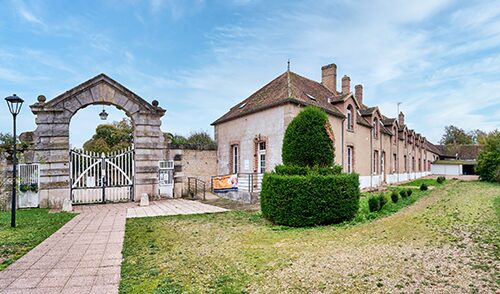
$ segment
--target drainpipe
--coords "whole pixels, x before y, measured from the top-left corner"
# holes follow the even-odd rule
[[[383,133],[379,132],[380,149],[379,156],[380,156],[379,165],[381,169],[380,173],[381,177],[381,185],[383,181],[384,183],[385,181],[385,164],[386,166],[385,157],[385,150],[383,150],[383,139],[382,134]],[[382,170],[382,168],[381,163],[383,159],[384,165]]]
[[[344,121],[347,119],[343,118],[342,121],[341,134],[341,144],[342,144],[341,148],[342,160],[341,158],[342,170],[346,169],[345,168],[344,163],[344,155],[345,157],[344,150]]]
[[[372,144],[373,136],[373,129],[370,129],[370,188],[374,187],[373,186],[373,148]]]
[[[400,162],[399,153],[399,130],[397,130],[396,135],[395,133],[396,137],[397,147],[396,166],[397,182],[398,184],[399,182],[399,160]]]

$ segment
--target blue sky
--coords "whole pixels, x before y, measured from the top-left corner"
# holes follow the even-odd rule
[[[339,77],[347,73],[351,78],[351,84],[363,83],[365,104],[378,105],[385,115],[396,116],[396,102],[403,102],[401,109],[405,112],[408,125],[434,142],[440,139],[445,125],[453,124],[468,130],[475,129],[491,130],[500,127],[500,6],[497,1],[346,1],[284,1],[234,0],[218,1],[188,0],[31,1],[14,1],[2,0],[0,7],[0,93],[4,97],[16,92],[31,105],[41,93],[49,99],[102,72],[121,83],[148,101],[159,100],[161,106],[167,109],[162,128],[166,132],[185,134],[200,130],[213,131],[210,124],[234,105],[286,70],[286,59],[291,59],[293,72],[320,81],[320,66],[333,62],[337,64]],[[100,107],[81,110],[71,122],[71,143],[78,145],[88,138],[97,124]],[[19,123],[21,131],[34,130],[34,117],[26,106],[21,114]],[[0,103],[0,132],[11,131],[11,119],[5,103]],[[124,116],[112,107],[107,107],[111,120]]]

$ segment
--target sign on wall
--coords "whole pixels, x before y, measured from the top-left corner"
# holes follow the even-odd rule
[[[238,189],[238,178],[236,174],[232,174],[234,175],[217,176],[212,178],[213,184],[213,189],[215,193],[224,193],[232,191],[237,191]]]

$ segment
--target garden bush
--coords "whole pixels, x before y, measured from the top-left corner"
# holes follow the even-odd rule
[[[439,176],[438,178],[437,176],[436,182],[439,184],[441,184],[445,182],[446,178],[443,176]]]
[[[391,199],[393,203],[397,203],[399,199],[399,195],[396,193],[391,193]]]
[[[391,199],[396,198],[394,197],[398,197],[398,192],[396,191],[392,191],[391,194]]]
[[[399,191],[399,193],[402,198],[406,198],[408,195],[407,194],[407,190],[403,190]]]
[[[326,113],[322,110],[316,107],[309,106],[305,108],[293,119],[287,128],[284,137],[282,151],[282,160],[285,166],[306,166],[311,167],[315,166],[326,167],[332,166],[334,162],[334,149],[332,140],[328,134],[328,118]]]
[[[478,156],[477,161],[476,171],[479,175],[480,179],[484,181],[496,182],[500,182],[500,132],[496,131],[493,131],[484,138],[484,146]]]
[[[428,190],[428,186],[424,183],[422,183],[420,187],[421,192],[422,191],[424,191]]]
[[[375,212],[379,210],[380,209],[379,204],[379,202],[378,198],[372,195],[372,196],[369,197],[368,201],[369,211],[371,212]]]
[[[379,203],[379,210],[383,208],[383,207],[388,201],[384,194],[385,193],[380,193],[378,197]]]
[[[359,178],[357,174],[351,174],[329,175],[325,176],[316,174],[300,175],[284,175],[273,172],[264,175],[260,197],[261,208],[263,216],[267,219],[277,224],[298,227],[337,223],[349,220],[353,218],[359,209]]]
[[[406,194],[409,198],[411,196],[413,192],[412,189],[408,188]]]

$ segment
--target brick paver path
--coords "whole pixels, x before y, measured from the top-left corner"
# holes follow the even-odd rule
[[[125,231],[125,223],[128,212],[133,217],[137,217],[144,212],[146,216],[216,212],[225,211],[221,208],[186,200],[169,200],[154,202],[146,209],[139,207],[134,203],[76,206],[74,210],[80,213],[59,230],[36,247],[0,273],[0,293],[83,293],[118,293],[122,255],[122,249]]]

